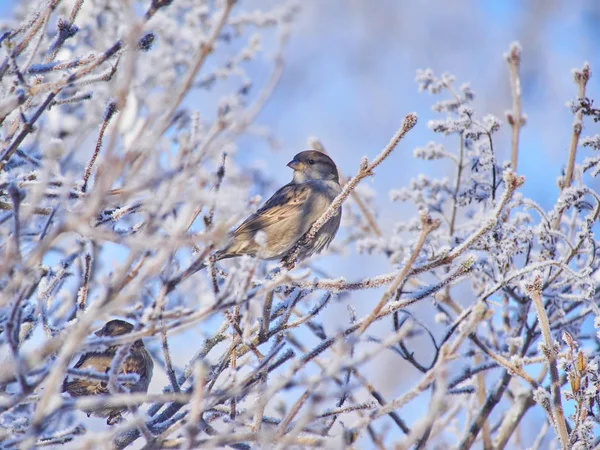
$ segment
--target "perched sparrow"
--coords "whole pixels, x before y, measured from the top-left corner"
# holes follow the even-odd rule
[[[120,369],[119,374],[139,374],[139,380],[135,383],[121,383],[132,392],[147,392],[152,376],[154,364],[150,355],[145,348],[142,340],[137,340],[132,344],[129,354],[125,359]],[[75,397],[92,395],[109,394],[108,382],[88,379],[79,379],[72,375],[63,380],[62,392],[66,392]],[[100,373],[108,373],[112,360],[117,352],[119,346],[113,346],[104,351],[84,353],[74,367],[75,369],[90,370]],[[93,334],[100,337],[112,337],[127,334],[133,330],[133,325],[123,320],[111,320]],[[97,410],[87,411],[88,416],[93,415],[101,417],[107,417],[107,424],[111,425],[118,422],[121,418],[121,414],[126,408],[118,409],[102,408]]]
[[[310,229],[314,222],[324,213],[341,190],[337,168],[331,158],[325,154],[314,150],[308,150],[297,154],[288,166],[294,170],[293,180],[275,193],[258,211],[247,218],[233,233],[229,243],[214,256],[219,260],[244,255],[257,255],[263,259],[285,259],[294,247]],[[339,228],[342,213],[341,207],[318,232],[312,242],[302,247],[298,255],[299,261],[321,251],[329,245]],[[260,231],[264,232],[266,240],[263,249],[255,240],[255,236]]]

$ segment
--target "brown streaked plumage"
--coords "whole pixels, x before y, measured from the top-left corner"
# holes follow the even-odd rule
[[[297,154],[288,165],[294,170],[293,180],[275,193],[258,211],[247,218],[233,233],[229,243],[215,255],[217,260],[229,258],[246,254],[260,257],[267,260],[276,259],[285,259],[298,241],[308,232],[313,224],[327,209],[341,190],[337,168],[329,156],[319,151],[309,150]],[[320,229],[312,243],[300,250],[298,261],[309,257],[314,253],[318,253],[328,246],[335,236],[340,225],[342,208]],[[266,243],[261,253],[259,244],[255,240],[256,234],[260,231],[265,233]]]
[[[152,359],[141,340],[137,340],[132,345],[128,356],[124,361],[120,369],[119,374],[139,374],[139,380],[135,383],[121,383],[131,392],[147,392],[152,377],[154,364]],[[110,394],[106,381],[77,378],[73,375],[68,375],[63,382],[62,391],[67,392],[74,397],[94,395]],[[113,346],[102,352],[88,352],[81,356],[73,368],[93,370],[99,373],[108,373],[111,363],[117,352],[119,346]],[[108,322],[99,330],[94,333],[97,337],[112,337],[130,333],[133,329],[133,325],[125,321],[117,319]],[[121,414],[125,409],[103,408],[87,412],[88,416],[93,415],[101,417],[107,417],[107,424],[111,425],[118,422],[121,418]]]

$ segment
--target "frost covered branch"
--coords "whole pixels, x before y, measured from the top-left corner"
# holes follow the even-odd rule
[[[265,147],[276,139],[259,114],[285,73],[288,40],[300,10],[294,2],[257,10],[248,0],[112,2],[76,1],[24,2],[0,32],[0,352],[0,440],[5,448],[60,447],[171,448],[228,447],[241,449],[298,447],[427,448],[437,445],[461,448],[505,448],[517,442],[534,447],[592,448],[600,431],[598,334],[600,323],[597,232],[600,198],[593,188],[600,161],[593,153],[579,164],[581,153],[598,150],[597,136],[582,137],[584,121],[597,119],[588,64],[575,72],[579,98],[570,103],[575,117],[566,172],[555,204],[525,196],[524,182],[535,182],[535,174],[516,172],[525,99],[519,77],[521,46],[513,43],[506,58],[513,95],[503,101],[511,109],[506,126],[490,114],[480,115],[474,108],[475,88],[428,69],[417,71],[418,88],[436,97],[424,143],[412,153],[421,160],[419,172],[436,163],[440,178],[421,174],[397,180],[388,200],[408,203],[408,209],[389,208],[382,217],[382,192],[363,183],[408,134],[418,139],[415,113],[408,114],[387,146],[372,160],[363,159],[354,178],[342,179],[343,191],[308,231],[307,242],[344,203],[343,226],[329,249],[337,258],[314,256],[295,269],[297,253],[288,258],[286,271],[249,256],[215,262],[209,256],[224,244],[228,231],[260,204],[250,193],[268,195],[275,187],[273,174],[247,162],[248,141]],[[154,366],[149,388],[137,385],[146,375],[132,356],[146,350]],[[123,334],[103,335],[104,325],[117,318],[130,324]],[[534,435],[526,432],[534,411],[546,421]],[[500,135],[511,141],[511,161],[502,161]],[[85,396],[64,388],[63,381],[76,379]],[[382,270],[362,272],[375,256]],[[355,280],[344,268],[357,267]],[[314,139],[310,147],[325,150]]]

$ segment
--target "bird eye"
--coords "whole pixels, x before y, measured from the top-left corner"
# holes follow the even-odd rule
[[[309,159],[308,162],[310,165],[314,165],[315,162],[314,159]]]

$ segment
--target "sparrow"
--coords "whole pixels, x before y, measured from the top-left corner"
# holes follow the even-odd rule
[[[308,232],[314,223],[328,208],[341,190],[337,168],[330,156],[315,150],[308,150],[299,153],[286,165],[293,169],[293,180],[273,194],[257,212],[251,215],[234,231],[225,247],[215,253],[215,259],[220,260],[243,255],[257,256],[265,260],[281,259],[284,264],[290,266],[287,258],[296,245]],[[341,219],[342,211],[341,206],[318,232],[312,242],[303,244],[298,255],[297,261],[310,257],[313,253],[318,253],[329,245],[337,233]],[[265,238],[263,246],[256,242],[256,235],[263,231]]]
[[[132,392],[147,392],[152,377],[154,364],[141,339],[132,344],[128,355],[125,359],[120,369],[119,374],[139,374],[139,380],[134,383],[120,383]],[[76,378],[73,374],[63,380],[62,391],[68,393],[73,397],[108,394],[110,393],[106,381]],[[101,373],[108,373],[111,363],[117,352],[119,346],[111,346],[107,350],[98,352],[88,352],[82,355],[74,367],[75,369],[90,370]],[[113,337],[130,333],[134,327],[128,322],[116,319],[108,322],[99,330],[94,333],[97,337]],[[107,417],[107,425],[113,425],[121,420],[121,414],[126,408],[116,409],[104,408],[86,412],[88,416],[93,415],[100,417]]]

